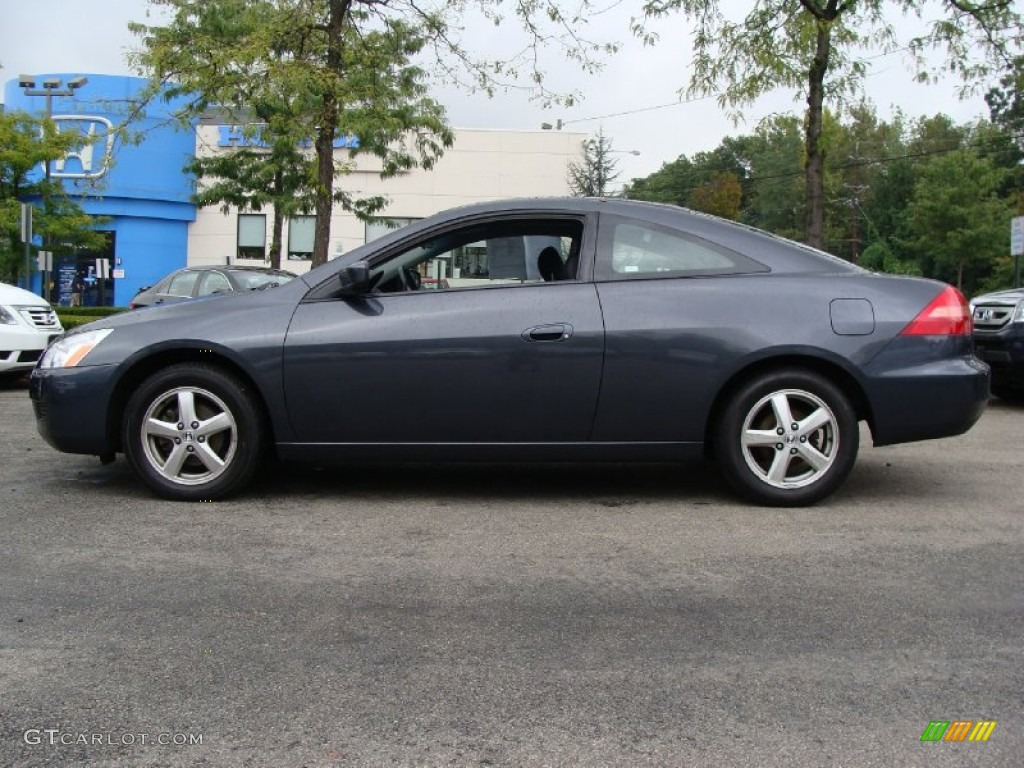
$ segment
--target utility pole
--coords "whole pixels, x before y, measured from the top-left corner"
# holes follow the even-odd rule
[[[37,82],[35,76],[23,74],[19,76],[18,84],[23,90],[24,95],[32,97],[41,96],[45,97],[45,121],[48,125],[52,119],[52,102],[54,97],[68,97],[73,96],[76,90],[85,85],[88,81],[86,77],[82,76],[70,79],[65,85],[59,78],[46,78],[41,81],[42,89],[37,89]],[[50,198],[51,164],[47,159],[44,168],[45,183],[43,191],[44,213],[49,215],[50,209],[49,202]],[[48,302],[50,299],[49,280],[50,270],[45,264],[42,274],[41,294]],[[48,250],[48,237],[44,236],[43,250]]]

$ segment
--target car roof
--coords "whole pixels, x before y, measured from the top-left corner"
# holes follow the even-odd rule
[[[175,271],[175,273],[186,271],[228,271],[255,272],[275,274],[283,274],[295,277],[295,273],[290,272],[286,270],[262,266],[248,265],[224,264],[216,265],[197,265],[187,266]]]
[[[849,273],[868,274],[866,270],[831,254],[744,224],[674,205],[617,198],[581,197],[527,197],[481,202],[449,209],[390,232],[345,254],[345,263],[350,257],[361,258],[402,239],[467,218],[523,213],[583,215],[596,213],[614,215],[663,225],[705,239],[765,264],[774,273]],[[305,277],[312,284],[327,275],[319,271],[333,262],[329,261]]]

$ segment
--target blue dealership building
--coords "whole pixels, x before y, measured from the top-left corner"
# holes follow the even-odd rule
[[[177,104],[156,99],[140,110],[140,94],[148,81],[140,78],[87,74],[85,84],[72,90],[55,86],[83,76],[79,73],[50,73],[35,76],[35,88],[26,88],[17,79],[5,83],[5,110],[43,115],[48,108],[59,131],[76,131],[89,139],[79,151],[51,164],[51,178],[60,179],[66,191],[76,198],[86,213],[102,218],[96,228],[108,234],[106,248],[97,253],[67,254],[54,247],[53,302],[67,303],[75,273],[82,275],[88,286],[85,302],[125,306],[140,287],[150,285],[172,270],[185,265],[189,225],[196,220],[196,206],[190,201],[194,182],[182,169],[195,153],[195,132],[193,126],[182,126],[171,116]],[[51,90],[73,91],[70,96],[27,95],[26,91],[46,91],[48,82]],[[106,259],[110,277],[102,281],[97,272],[97,259]],[[130,118],[129,137],[117,137],[114,132]],[[34,287],[38,293],[40,278],[36,275]]]
[[[183,104],[159,98],[141,104],[148,81],[142,78],[73,72],[43,74],[10,80],[4,85],[4,110],[51,116],[60,132],[75,132],[84,138],[77,149],[50,165],[50,173],[88,214],[97,217],[96,229],[107,234],[105,248],[93,253],[62,252],[59,245],[47,245],[55,255],[49,295],[54,303],[68,304],[76,275],[85,280],[84,303],[126,306],[141,287],[152,285],[176,269],[226,264],[268,266],[273,229],[274,210],[247,210],[218,206],[199,208],[192,202],[197,180],[184,170],[192,159],[237,151],[247,141],[245,133],[215,113],[184,126],[174,115]],[[379,219],[366,221],[336,205],[329,227],[329,258],[340,255],[398,226],[453,207],[503,198],[568,195],[567,167],[582,160],[585,134],[559,130],[454,129],[454,144],[430,170],[418,169],[384,179],[382,161],[370,152],[360,152],[357,136],[340,137],[336,147],[337,166],[346,168],[335,184],[357,196],[381,196],[389,202]],[[310,213],[289,215],[282,223],[282,264],[299,275],[310,269],[317,218]],[[31,289],[42,294],[42,279],[35,273]]]

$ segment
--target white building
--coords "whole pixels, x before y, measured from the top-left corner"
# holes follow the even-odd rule
[[[407,223],[453,207],[502,198],[560,196],[568,194],[568,164],[582,162],[585,134],[557,131],[454,130],[455,142],[429,172],[420,168],[382,181],[380,159],[367,155],[357,155],[353,172],[337,177],[335,184],[357,196],[385,195],[390,201],[380,216],[395,224]],[[271,212],[223,211],[216,206],[199,209],[188,231],[188,266],[231,263],[259,265],[267,262],[272,226]],[[366,223],[337,207],[331,221],[330,252],[333,258],[386,232],[389,225],[384,220]],[[309,269],[315,217],[299,216],[285,222],[282,241],[282,268],[301,273]],[[228,127],[202,123],[197,127],[196,156],[232,151],[232,130]],[[337,149],[339,161],[348,159],[348,149]]]

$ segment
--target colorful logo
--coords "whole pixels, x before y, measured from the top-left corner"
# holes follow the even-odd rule
[[[930,721],[919,741],[926,742],[945,741],[950,742],[954,741],[959,742],[966,741],[984,742],[988,740],[997,724],[997,721]]]

